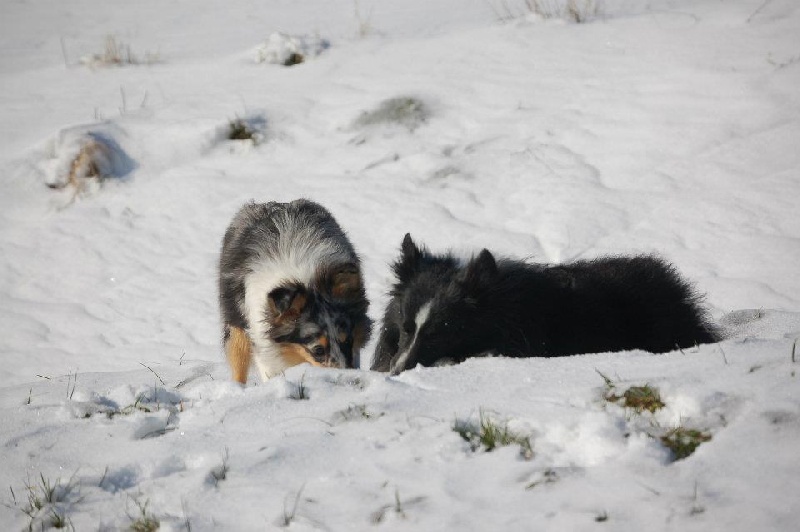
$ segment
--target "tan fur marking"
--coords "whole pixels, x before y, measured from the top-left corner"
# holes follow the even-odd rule
[[[324,348],[327,351],[329,347],[329,341],[326,335],[322,334],[318,339],[318,344]]]
[[[250,338],[244,330],[236,327],[229,327],[229,335],[225,344],[225,348],[228,361],[231,368],[233,380],[240,383],[245,384],[247,380],[248,373],[252,358],[252,347]]]
[[[316,361],[304,347],[298,344],[286,343],[279,346],[281,355],[285,362],[289,366],[293,366],[304,363],[308,363],[314,366],[320,367],[322,365]]]
[[[293,299],[291,303],[290,308],[286,311],[294,311],[299,315],[304,308],[307,302],[307,296],[303,293],[298,293]]]
[[[361,280],[358,272],[342,271],[334,274],[331,292],[332,296],[336,298],[350,298],[358,296],[361,285]]]
[[[352,347],[354,354],[358,353],[364,345],[365,343],[366,334],[365,325],[360,323],[354,327],[353,332],[353,345]]]
[[[288,309],[281,314],[279,314],[272,299],[268,300],[270,311],[275,318],[275,324],[273,325],[279,326],[287,322],[294,321],[299,317],[307,302],[307,296],[302,293],[297,293],[292,300]]]
[[[347,338],[347,334],[344,332],[338,332],[337,335],[337,339],[339,343],[343,343],[346,342]]]

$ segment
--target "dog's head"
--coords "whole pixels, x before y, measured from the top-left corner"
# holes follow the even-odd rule
[[[366,314],[368,305],[357,267],[350,264],[321,272],[309,288],[298,282],[285,283],[269,292],[267,300],[267,318],[270,322],[269,334],[272,340],[279,345],[285,359],[291,363],[306,361],[324,366],[346,368],[357,367],[359,351],[369,338],[371,323]]]
[[[395,375],[418,364],[429,366],[460,362],[470,356],[482,353],[489,349],[492,323],[487,318],[490,312],[487,301],[494,277],[498,274],[496,261],[489,251],[485,250],[461,267],[451,255],[433,255],[423,248],[418,248],[408,234],[403,241],[401,257],[393,266],[398,281],[392,292],[390,324],[385,324],[385,334],[394,354],[387,368]]]

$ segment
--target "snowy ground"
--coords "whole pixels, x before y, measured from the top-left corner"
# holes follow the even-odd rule
[[[800,384],[793,349],[800,332],[800,43],[800,7],[793,0],[713,1],[604,1],[585,23],[530,13],[522,0],[286,1],[0,2],[0,357],[0,488],[0,529],[53,526],[61,515],[74,529],[121,529],[152,515],[164,530],[265,530],[286,524],[295,530],[585,530],[793,530],[799,520]],[[393,259],[405,232],[434,249],[476,250],[486,246],[500,254],[556,262],[611,253],[658,251],[694,281],[730,337],[718,345],[657,356],[639,352],[528,360],[483,359],[448,368],[414,370],[393,379],[366,371],[294,368],[284,377],[242,389],[230,383],[220,349],[214,272],[222,232],[241,202],[314,198],[333,212],[363,257],[372,317],[380,317]],[[78,195],[44,186],[61,180],[89,132],[113,146],[115,177]],[[515,444],[490,452],[472,448],[452,427],[484,417],[531,441],[532,455]],[[619,391],[647,384],[659,388],[665,407],[654,414],[635,412],[604,400],[609,393],[600,371]],[[364,115],[398,96],[422,102],[423,113],[401,124],[365,124]],[[679,425],[712,435],[688,458],[674,462],[659,437]],[[238,117],[260,131],[261,143],[227,140],[225,128]],[[296,45],[309,59],[293,68],[268,63]],[[103,65],[108,35],[132,64]],[[29,496],[39,499],[44,485],[56,486],[53,503],[31,511]],[[538,1],[546,15],[565,2]]]

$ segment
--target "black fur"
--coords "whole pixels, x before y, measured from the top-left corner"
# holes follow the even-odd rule
[[[516,357],[549,357],[637,349],[658,353],[715,341],[719,338],[700,305],[701,299],[671,265],[654,256],[608,257],[559,265],[530,264],[510,259],[496,260],[488,250],[483,250],[464,265],[450,254],[436,255],[416,246],[410,236],[405,235],[400,259],[392,266],[397,280],[391,292],[372,366],[373,370],[399,372],[419,364],[430,366],[445,362],[460,362],[469,357],[494,354]],[[420,330],[416,331],[415,319],[423,306],[429,302],[429,313]]]

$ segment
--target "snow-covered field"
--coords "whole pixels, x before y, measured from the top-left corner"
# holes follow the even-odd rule
[[[597,0],[438,0],[22,1],[0,0],[0,482],[0,530],[66,528],[114,530],[160,522],[161,530],[527,530],[795,530],[800,519],[800,347],[800,7],[794,0]],[[418,368],[393,378],[363,370],[328,370],[299,366],[265,384],[254,381],[244,389],[231,383],[220,347],[215,270],[221,235],[242,202],[310,197],[332,210],[362,256],[373,318],[382,315],[392,262],[406,231],[433,249],[468,253],[487,247],[500,254],[554,263],[614,253],[658,252],[694,281],[728,336],[722,343],[658,356],[637,352],[526,360],[476,359],[451,368]],[[44,185],[62,182],[86,138],[99,139],[107,152],[105,182],[53,191]],[[514,434],[519,442],[489,452],[453,430],[482,420]],[[642,413],[605,399],[645,385],[658,389],[664,408]],[[679,426],[711,437],[678,462],[660,439]],[[257,142],[227,140],[229,124],[239,119],[257,133]],[[405,102],[387,123],[374,114],[389,99]],[[281,66],[294,53],[306,56],[299,66]]]

